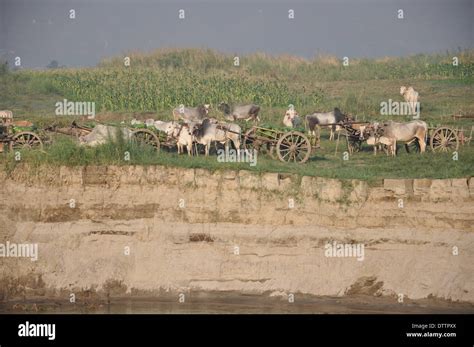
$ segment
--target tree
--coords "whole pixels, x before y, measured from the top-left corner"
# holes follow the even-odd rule
[[[52,60],[47,66],[47,68],[51,69],[55,69],[58,68],[59,64],[56,60]]]
[[[9,61],[5,60],[4,61],[0,59],[0,75],[3,75],[7,73],[8,71],[8,62]]]

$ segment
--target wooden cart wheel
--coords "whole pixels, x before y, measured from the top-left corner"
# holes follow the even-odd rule
[[[160,149],[160,142],[158,137],[153,131],[146,129],[139,129],[134,131],[133,131],[131,135],[132,141],[134,141],[138,144],[142,146],[151,146],[155,148],[158,152]]]
[[[43,143],[39,136],[32,132],[24,131],[26,132],[20,132],[16,134],[12,137],[12,141],[10,143],[10,147],[12,150],[27,149],[36,149],[43,150]]]
[[[291,131],[281,136],[277,143],[276,147],[278,158],[283,162],[290,162],[303,163],[307,161],[311,153],[311,144],[309,140],[305,135],[300,132],[295,131]]]
[[[252,151],[255,149],[259,154],[263,154],[267,153],[273,158],[275,159],[275,155],[274,151],[276,147],[269,142],[262,141],[256,137],[256,133],[257,129],[253,127],[247,131],[244,135],[243,143],[243,147],[245,150]]]
[[[430,144],[431,147],[434,152],[445,152],[454,151],[458,150],[459,146],[459,141],[458,136],[454,130],[448,127],[442,127],[435,129],[431,137]]]

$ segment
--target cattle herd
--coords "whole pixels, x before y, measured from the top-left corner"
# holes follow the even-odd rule
[[[194,107],[187,107],[182,105],[172,110],[174,121],[166,121],[151,119],[144,121],[133,119],[130,127],[121,127],[99,124],[78,138],[81,145],[95,146],[105,143],[111,136],[115,138],[120,135],[125,140],[132,140],[134,133],[134,127],[142,126],[164,136],[177,147],[178,154],[184,153],[185,148],[189,156],[197,152],[197,144],[202,145],[208,157],[212,143],[219,143],[225,145],[227,150],[230,142],[240,154],[241,145],[246,143],[247,138],[242,139],[243,134],[241,126],[236,122],[241,120],[259,122],[260,106],[254,104],[232,105],[222,103],[216,108],[221,111],[225,122],[209,116],[211,104],[205,104]],[[343,129],[350,132],[353,138],[360,144],[364,141],[373,146],[375,155],[379,149],[384,149],[387,155],[395,156],[397,152],[397,142],[408,144],[415,142],[421,154],[425,151],[428,134],[428,127],[425,121],[415,120],[404,123],[389,121],[382,123],[356,123],[351,116],[343,114],[338,107],[329,112],[316,112],[306,115],[303,121],[292,105],[284,114],[282,122],[284,126],[291,129],[302,141],[307,138],[298,130],[304,127],[309,137],[319,141],[320,127],[326,127],[330,129],[329,140],[334,140],[336,131]],[[418,101],[418,93],[411,87],[401,86],[400,93],[408,104],[415,105]],[[298,151],[298,144],[284,143],[279,145]],[[260,128],[278,136],[283,136],[284,132]],[[0,111],[9,117],[11,111]]]
[[[193,154],[193,145],[199,144],[204,146],[206,156],[209,155],[211,143],[220,143],[226,146],[230,143],[240,152],[242,141],[242,127],[234,122],[241,120],[258,122],[260,109],[259,105],[249,104],[232,106],[226,103],[222,103],[216,108],[223,113],[224,121],[209,117],[210,104],[206,104],[195,107],[187,107],[182,105],[172,110],[174,121],[165,121],[149,119],[143,123],[149,128],[153,128],[164,133],[176,141],[178,153],[184,153],[185,148],[189,156]],[[365,141],[374,148],[374,153],[383,148],[388,155],[396,156],[397,142],[409,143],[416,141],[421,152],[425,152],[428,129],[426,122],[419,120],[403,123],[391,121],[380,123],[366,123],[362,124],[354,122],[351,116],[343,114],[338,107],[329,112],[316,112],[306,115],[303,121],[292,105],[285,113],[282,122],[285,127],[297,129],[303,126],[311,138],[319,137],[321,127],[327,127],[330,131],[329,140],[335,140],[335,133],[348,124],[353,128],[357,129],[361,141]],[[418,101],[418,93],[411,87],[402,86],[399,93],[412,105]],[[105,141],[105,131],[108,129],[100,128],[96,131],[101,135],[101,142]],[[82,143],[92,143],[87,138],[81,138]],[[142,122],[134,119],[132,125]]]

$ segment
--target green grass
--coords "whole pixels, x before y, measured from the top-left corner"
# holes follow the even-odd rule
[[[400,85],[413,85],[420,94],[422,117],[431,126],[446,125],[467,130],[466,135],[474,124],[473,119],[453,120],[452,114],[474,114],[474,92],[473,88],[474,52],[469,50],[435,55],[417,55],[413,57],[351,60],[347,68],[335,57],[316,57],[311,60],[288,56],[275,57],[259,54],[240,57],[240,67],[233,66],[233,56],[206,50],[185,49],[181,50],[160,50],[150,54],[130,53],[131,67],[123,66],[123,57],[115,57],[102,62],[97,68],[75,69],[62,69],[39,71],[23,70],[12,72],[0,71],[0,109],[13,110],[16,119],[32,120],[40,129],[54,122],[66,126],[75,119],[81,122],[81,117],[54,116],[55,103],[66,98],[72,101],[95,101],[99,120],[106,123],[117,123],[135,118],[171,119],[171,109],[181,104],[192,105],[212,103],[211,116],[223,119],[216,107],[221,101],[258,103],[262,106],[261,117],[262,123],[275,128],[281,127],[281,121],[288,104],[294,104],[300,115],[339,108],[345,113],[353,114],[358,120],[375,121],[393,120],[408,121],[409,117],[380,115],[380,102],[389,100],[402,101],[399,91]],[[308,163],[301,165],[281,163],[264,155],[258,156],[258,165],[254,168],[245,163],[219,163],[214,155],[208,158],[180,156],[162,150],[160,154],[126,143],[111,143],[95,148],[81,148],[70,138],[58,135],[45,152],[23,152],[23,160],[36,165],[86,165],[117,164],[164,165],[207,168],[212,170],[227,169],[297,173],[304,175],[372,180],[389,177],[419,177],[438,178],[471,176],[474,170],[474,146],[465,146],[460,148],[458,161],[453,161],[450,154],[436,154],[429,152],[423,155],[407,154],[401,147],[397,158],[389,158],[384,155],[373,156],[371,149],[366,146],[362,152],[355,154],[347,161],[341,160],[345,145],[341,142],[338,155],[334,155],[335,143],[322,139],[322,149],[316,151]],[[0,154],[0,162],[11,168],[16,164],[12,153]],[[453,55],[459,56],[460,66],[452,67],[451,60]],[[124,161],[124,151],[131,153],[130,161]]]
[[[343,160],[344,142],[339,143],[338,153],[335,154],[335,142],[322,141],[323,148],[316,151],[307,163],[301,164],[283,163],[266,155],[258,155],[256,166],[251,166],[247,163],[222,163],[217,161],[217,156],[213,152],[209,158],[202,155],[191,157],[161,150],[159,154],[152,149],[121,141],[117,142],[111,141],[103,145],[93,148],[79,146],[74,140],[66,136],[58,136],[54,143],[43,152],[37,151],[22,151],[22,157],[20,162],[15,161],[13,153],[4,154],[0,161],[7,170],[11,170],[17,163],[26,162],[33,166],[46,165],[64,165],[68,166],[89,165],[157,165],[174,166],[190,168],[203,168],[211,170],[248,170],[258,172],[269,172],[292,173],[300,175],[325,177],[345,179],[358,179],[372,181],[384,178],[444,178],[467,177],[473,175],[474,161],[474,147],[466,146],[459,151],[459,157],[456,162],[450,153],[436,153],[428,152],[422,155],[411,153],[406,153],[404,148],[400,147],[398,155],[395,159],[382,154],[374,156],[371,147],[365,145],[360,152],[355,154],[347,160]],[[130,152],[130,160],[125,160],[125,152]]]

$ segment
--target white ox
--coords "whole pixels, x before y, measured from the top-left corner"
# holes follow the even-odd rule
[[[375,155],[377,154],[377,150],[382,150],[382,145],[386,146],[388,150],[386,155],[392,155],[394,147],[394,140],[382,135],[383,132],[380,127],[378,122],[376,123],[365,126],[361,126],[361,135],[362,137],[365,131],[369,136],[366,140],[367,144],[373,146],[374,154]]]
[[[223,112],[226,120],[232,121],[243,120],[248,121],[252,119],[256,122],[261,121],[258,115],[260,111],[260,106],[253,104],[241,105],[237,105],[231,106],[226,103],[221,103],[218,107],[219,110]]]
[[[178,154],[183,153],[183,147],[186,147],[188,156],[191,156],[192,152],[193,139],[192,130],[194,126],[194,123],[185,124],[180,124],[176,122],[169,122],[170,124],[167,128],[166,133],[170,136],[176,139]],[[171,129],[171,132],[168,130]]]
[[[401,86],[400,89],[400,93],[404,98],[404,99],[408,104],[411,110],[411,114],[416,114],[417,110],[418,96],[419,96],[418,92],[416,92],[412,86],[408,87],[408,88],[405,86]]]
[[[318,134],[320,126],[325,126],[330,128],[330,136],[329,140],[333,140],[335,136],[335,131],[339,130],[340,127],[336,124],[346,119],[346,115],[342,114],[339,108],[334,108],[334,110],[330,112],[321,113],[317,112],[305,116],[305,121],[310,135],[311,133],[316,136],[315,129],[317,126],[318,130]]]
[[[396,156],[397,145],[397,141],[408,143],[413,141],[417,141],[419,145],[421,153],[424,153],[426,148],[426,144],[425,140],[428,129],[426,122],[420,120],[417,120],[405,123],[400,123],[389,121],[381,125],[376,124],[376,125],[367,129],[369,132],[369,137],[367,141],[368,144],[376,145],[380,143],[387,145],[390,155]],[[376,154],[376,149],[374,146],[374,150]]]
[[[186,122],[200,122],[209,115],[210,104],[205,104],[195,107],[186,107],[183,105],[181,105],[172,111],[175,122],[180,119]]]
[[[205,155],[208,156],[209,154],[210,146],[212,142],[218,142],[225,145],[227,147],[229,141],[232,141],[237,151],[238,155],[240,155],[240,144],[241,128],[239,125],[231,123],[218,123],[214,120],[209,119],[205,119],[200,126],[195,126],[192,131],[194,138],[196,142],[205,146]]]

